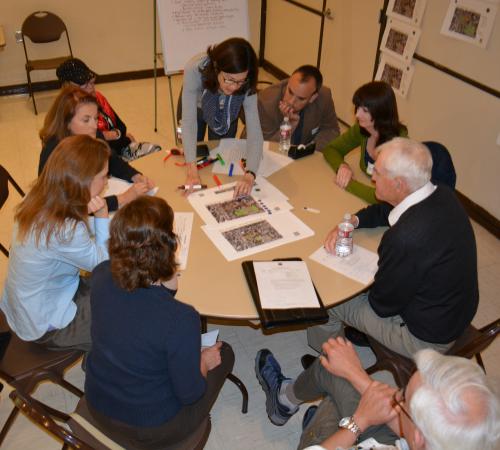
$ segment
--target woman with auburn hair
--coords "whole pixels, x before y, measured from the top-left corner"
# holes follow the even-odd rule
[[[106,203],[99,195],[106,185],[110,150],[105,142],[87,136],[72,136],[62,140],[53,152],[40,176],[16,210],[15,223],[5,287],[0,305],[12,330],[23,340],[34,341],[52,349],[76,348],[86,351],[90,350],[90,286],[88,278],[80,276],[80,270],[90,271],[99,263],[108,258],[106,243],[108,236],[108,212]],[[88,219],[89,213],[94,215],[93,230]]]
[[[194,431],[208,415],[227,376],[231,371],[234,363],[234,353],[228,344],[220,342],[211,347],[201,349],[200,318],[194,308],[175,299],[177,288],[177,265],[175,259],[177,238],[173,230],[174,212],[164,200],[156,197],[142,196],[122,208],[116,213],[111,224],[109,245],[110,259],[97,266],[92,273],[91,304],[92,314],[92,349],[87,360],[85,394],[88,409],[99,428],[115,441],[126,448],[163,449],[181,441]]]
[[[88,135],[95,138],[104,139],[102,133],[97,130],[98,112],[97,101],[95,97],[76,86],[70,85],[62,89],[52,105],[45,118],[44,125],[39,134],[43,145],[40,157],[38,173],[41,173],[47,161],[59,142],[65,137],[73,135]],[[112,211],[134,199],[138,196],[145,193],[154,187],[154,183],[124,161],[112,151],[109,158],[109,174],[115,177],[134,183],[128,190],[119,195],[106,197],[108,210]]]
[[[396,137],[408,137],[407,129],[399,120],[397,105],[394,92],[390,85],[382,81],[374,81],[365,84],[356,90],[352,100],[355,107],[356,124],[328,144],[323,151],[324,157],[337,174],[335,183],[340,187],[370,203],[378,203],[375,194],[375,189],[354,179],[351,167],[344,161],[344,157],[354,149],[361,147],[360,164],[361,170],[371,177],[376,157],[376,147]]]
[[[186,185],[201,184],[196,163],[196,142],[204,140],[206,127],[208,124],[208,139],[219,139],[235,137],[237,129],[237,121],[242,108],[245,114],[247,137],[247,169],[243,177],[236,185],[235,196],[250,193],[262,156],[263,137],[258,113],[256,89],[258,70],[257,57],[249,42],[241,38],[230,38],[207,49],[206,53],[196,55],[187,63],[184,72],[182,99],[182,135],[187,166],[187,176]]]

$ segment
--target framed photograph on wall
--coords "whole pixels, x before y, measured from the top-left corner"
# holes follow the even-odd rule
[[[391,85],[395,92],[405,98],[407,95],[411,83],[414,70],[414,65],[402,61],[385,54],[382,54],[375,78],[377,80],[384,81]]]
[[[381,51],[387,53],[392,56],[405,62],[410,63],[417,46],[421,31],[420,29],[394,19],[389,18],[387,22],[380,48]]]
[[[389,17],[411,24],[415,26],[420,26],[425,8],[426,2],[428,0],[389,0],[389,1],[386,13]]]
[[[478,0],[451,0],[441,30],[441,34],[473,44],[485,48],[488,42],[493,26],[498,6],[490,1],[489,2]]]

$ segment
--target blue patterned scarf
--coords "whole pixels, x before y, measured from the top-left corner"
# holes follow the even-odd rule
[[[239,95],[226,95],[220,92],[214,93],[206,89],[205,89],[202,95],[201,102],[201,107],[203,115],[203,118],[210,128],[217,134],[222,136],[227,133],[232,122],[237,119],[245,97],[245,94]]]

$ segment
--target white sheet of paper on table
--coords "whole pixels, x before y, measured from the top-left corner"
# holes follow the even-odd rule
[[[258,262],[254,261],[253,265],[256,277],[260,300],[261,305],[263,309],[315,308],[320,307],[306,263],[303,261],[280,261]]]
[[[219,333],[219,329],[215,329],[201,335],[201,347],[210,347],[216,344]]]
[[[104,190],[101,195],[104,196],[118,195],[124,192],[131,187],[133,183],[131,183],[121,179],[113,177],[110,177],[107,182],[107,186]],[[147,195],[153,196],[157,194],[159,187],[157,186],[147,192]]]
[[[245,257],[273,248],[306,238],[314,235],[314,231],[305,224],[293,214],[288,211],[269,215],[261,219],[249,220],[244,223],[227,223],[216,225],[203,225],[202,229],[227,260],[230,261]],[[252,238],[253,235],[257,245],[246,247],[245,240]],[[233,245],[226,237],[229,234],[232,234]],[[240,249],[236,247],[243,241]],[[262,234],[259,233],[259,229],[264,230]],[[253,227],[256,229],[248,230]]]
[[[213,149],[210,153],[210,157],[215,158],[218,152],[226,164],[222,165],[219,161],[212,165],[212,173],[229,174],[230,164],[233,163],[233,175],[242,175],[244,172],[240,165],[241,158],[247,158],[246,139],[224,139],[220,141],[219,146]],[[285,155],[269,150],[269,142],[265,141],[263,147],[263,155],[257,174],[263,177],[267,177],[286,166],[294,161],[294,160]]]
[[[326,251],[324,247],[321,247],[310,256],[311,259],[347,277],[366,285],[373,281],[374,276],[378,268],[378,254],[358,245],[354,245],[352,254],[347,257],[339,257]]]
[[[228,202],[233,200],[234,188],[237,182],[228,183],[221,186],[194,192],[188,196],[188,200],[193,208],[207,225],[225,225],[229,222],[233,224],[242,223],[260,218],[264,218],[274,214],[293,209],[292,205],[288,203],[287,198],[283,193],[262,177],[257,177],[256,182],[251,192],[251,196],[255,203],[261,210],[261,212],[238,217],[233,217],[229,220],[222,222],[218,222],[217,219],[208,208],[218,204]]]
[[[179,245],[176,254],[176,260],[179,265],[178,270],[185,270],[187,266],[191,235],[192,233],[192,226],[194,217],[194,213],[190,212],[174,212],[174,232],[177,236]]]

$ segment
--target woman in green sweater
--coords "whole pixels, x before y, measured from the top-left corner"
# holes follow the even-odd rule
[[[375,81],[366,84],[357,89],[353,96],[353,102],[355,109],[356,124],[328,144],[323,151],[324,157],[337,174],[335,183],[340,187],[370,203],[377,203],[374,187],[366,185],[354,179],[352,169],[344,160],[345,155],[356,148],[361,146],[360,159],[360,167],[364,173],[371,177],[376,156],[375,147],[398,136],[406,138],[408,134],[407,129],[399,120],[396,99],[391,86],[381,81]]]

